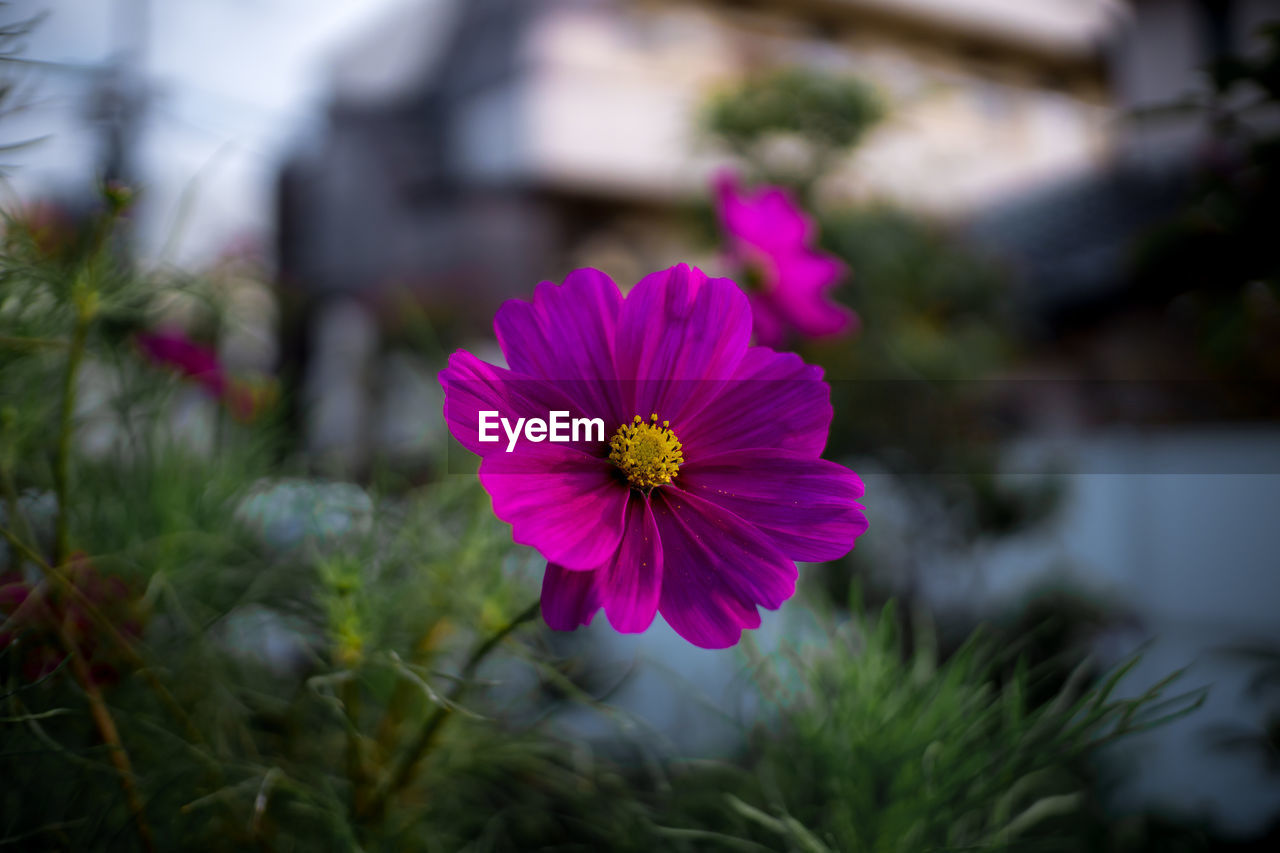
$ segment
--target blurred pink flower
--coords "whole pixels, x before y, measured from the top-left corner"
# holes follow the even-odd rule
[[[830,391],[818,367],[807,365],[796,355],[750,346],[751,312],[744,294],[731,282],[683,265],[644,277],[624,298],[614,282],[598,270],[576,270],[560,285],[540,283],[531,302],[510,299],[495,316],[495,333],[511,369],[495,367],[459,350],[439,376],[445,392],[444,415],[453,437],[482,458],[478,475],[498,517],[511,524],[514,541],[536,548],[548,561],[542,589],[542,613],[549,627],[566,631],[589,622],[602,607],[616,631],[644,632],[659,612],[678,634],[699,647],[722,648],[738,643],[742,630],[760,626],[758,607],[776,609],[794,594],[798,561],[826,561],[844,556],[868,526],[860,504],[863,485],[854,471],[821,458],[832,418]],[[497,412],[505,419],[546,419],[552,412],[603,420],[604,429],[560,439],[485,440],[480,413]]]
[[[136,340],[144,355],[154,363],[168,368],[200,384],[214,397],[224,403],[233,417],[243,422],[251,422],[276,399],[277,391],[273,380],[263,377],[248,378],[228,375],[213,349],[195,342],[180,330],[164,330],[137,334]]]
[[[32,682],[53,672],[66,657],[60,632],[70,639],[89,667],[90,676],[96,684],[105,685],[118,681],[120,657],[111,640],[103,640],[84,602],[89,603],[125,637],[140,637],[142,629],[129,588],[120,578],[102,576],[83,552],[75,552],[64,567],[68,580],[79,594],[51,595],[47,587],[29,582],[13,571],[0,576],[0,651],[14,645],[19,652],[24,676]]]
[[[190,339],[184,332],[177,330],[163,330],[155,332],[140,333],[135,337],[144,354],[153,362],[171,369],[197,382],[204,387],[214,396],[221,399],[227,390],[227,378],[215,351]]]
[[[817,227],[782,187],[764,186],[751,195],[743,192],[735,174],[723,170],[714,181],[718,215],[726,237],[726,255],[739,272],[738,281],[748,293],[752,309],[755,338],[760,345],[781,347],[793,332],[807,338],[825,338],[850,332],[857,327],[857,314],[831,299],[829,294],[847,274],[847,266],[837,258],[812,247]]]

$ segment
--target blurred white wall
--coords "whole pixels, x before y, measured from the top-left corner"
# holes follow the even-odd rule
[[[1110,116],[1099,76],[1102,44],[1124,20],[1115,1],[1024,3],[1011,0],[912,1],[904,5],[856,0],[823,4],[760,3],[746,10],[685,0],[635,4],[549,1],[538,6],[515,51],[515,71],[465,94],[461,117],[449,131],[459,170],[467,177],[495,183],[515,182],[651,200],[695,195],[703,190],[708,172],[723,154],[711,147],[699,128],[700,110],[710,95],[736,84],[749,70],[796,64],[861,75],[883,92],[892,113],[835,188],[844,194],[879,195],[940,212],[960,212],[1050,176],[1094,166],[1110,151]],[[440,32],[425,36],[423,23],[457,21],[456,0],[397,8],[341,52],[333,71],[338,96],[380,100],[390,93],[404,93],[439,71]],[[815,33],[806,15],[820,5],[839,23],[834,35]],[[478,42],[469,61],[502,63],[492,44]],[[966,45],[976,37],[995,46],[976,54]],[[918,19],[929,24],[923,35],[902,26]],[[423,47],[418,53],[406,49],[416,32]]]
[[[734,84],[757,63],[782,66],[795,63],[862,75],[885,95],[891,111],[885,126],[874,132],[835,186],[844,195],[887,197],[911,206],[944,213],[962,212],[1051,177],[1097,165],[1110,153],[1110,117],[1103,92],[1046,87],[1033,59],[1010,64],[971,61],[945,44],[904,39],[873,23],[833,42],[813,37],[786,14],[744,18],[697,3],[654,3],[639,10],[611,3],[547,4],[524,44],[520,77],[473,95],[454,142],[469,174],[491,180],[520,180],[627,196],[670,198],[702,193],[709,170],[721,156],[699,130],[700,111],[709,96]],[[1079,8],[1060,7],[1067,47],[1077,51],[1076,38],[1102,39],[1116,18],[1110,4],[1094,4],[1083,18]],[[992,2],[954,3],[941,22],[972,22],[970,13],[988,15]],[[1047,39],[1057,17],[1036,14],[1040,35]],[[1059,58],[1052,50],[1043,57],[1047,66]]]

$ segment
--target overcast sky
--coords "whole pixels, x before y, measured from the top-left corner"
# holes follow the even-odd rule
[[[27,108],[0,123],[0,142],[49,135],[36,146],[3,156],[13,191],[23,198],[81,192],[93,180],[99,140],[87,122],[89,78],[122,49],[134,49],[150,90],[147,120],[137,159],[146,202],[139,212],[143,251],[153,255],[169,244],[177,250],[168,259],[190,264],[209,260],[230,242],[269,235],[274,174],[286,150],[313,128],[327,84],[328,57],[377,19],[412,0],[50,0],[20,0],[0,8],[5,23],[42,13],[46,16],[27,40],[23,56],[43,64],[24,73]],[[190,216],[174,236],[183,192],[196,193]]]

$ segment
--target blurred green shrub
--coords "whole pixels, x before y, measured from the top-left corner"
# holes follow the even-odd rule
[[[840,365],[848,373],[876,379],[971,380],[985,377],[1009,363],[1015,352],[1008,286],[1000,272],[965,249],[942,228],[892,206],[878,205],[833,211],[820,217],[823,246],[844,259],[853,270],[849,284],[840,292],[864,322],[858,338],[838,352],[849,359]]]
[[[837,158],[856,146],[885,113],[879,96],[864,82],[855,76],[822,74],[794,67],[763,74],[710,100],[703,120],[710,133],[737,155],[757,168],[763,179],[797,184],[806,189],[833,166]],[[783,140],[802,148],[787,166],[772,165],[769,147]]]
[[[116,247],[120,192],[112,189],[84,226],[88,235],[48,250],[25,217],[10,217],[0,243],[0,590],[0,841],[36,849],[456,849],[490,832],[500,850],[552,828],[559,818],[514,793],[543,786],[568,802],[595,770],[564,761],[565,749],[533,728],[550,701],[537,672],[559,665],[544,645],[523,649],[526,664],[510,657],[508,635],[537,610],[521,609],[535,595],[528,552],[516,549],[472,476],[444,479],[423,490],[375,500],[357,486],[303,479],[269,420],[236,424],[195,385],[147,362],[131,338],[161,303],[187,299],[201,324],[220,329],[215,302],[192,277],[143,274]],[[507,684],[500,704],[478,677],[500,657]],[[109,682],[90,668],[101,659],[113,665]],[[93,585],[72,580],[79,565]]]
[[[1116,698],[1117,688],[1137,661],[1132,659],[1093,687],[1085,686],[1085,664],[1045,702],[1030,700],[1044,674],[1001,651],[990,637],[978,632],[946,662],[937,663],[934,639],[925,631],[915,638],[913,651],[905,657],[893,606],[876,619],[854,617],[833,633],[831,645],[756,658],[756,678],[771,703],[753,732],[750,772],[719,771],[725,801],[737,820],[731,827],[704,825],[703,830],[732,836],[738,849],[777,849],[810,853],[951,850],[1057,850],[1134,849],[1110,846],[1110,825],[1097,813],[1085,759],[1102,745],[1190,713],[1203,702],[1203,691],[1170,695],[1177,673],[1132,698]],[[1012,672],[1002,681],[999,670],[1012,662]]]

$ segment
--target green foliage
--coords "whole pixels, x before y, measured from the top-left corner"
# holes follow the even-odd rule
[[[30,34],[48,13],[44,11],[25,18],[9,19],[0,22],[0,77],[0,118],[17,112],[28,106],[30,93],[23,86],[22,72],[27,64],[21,55]],[[11,166],[5,159],[9,152],[20,149],[41,141],[37,138],[12,138],[5,135],[0,137],[0,176],[8,176]],[[0,3],[0,16],[8,18],[8,8],[12,3]]]
[[[851,151],[884,115],[883,105],[872,89],[859,78],[816,73],[797,68],[790,68],[760,76],[711,100],[706,110],[705,123],[711,134],[735,153],[758,166],[763,165],[762,148],[781,136],[805,146],[809,162],[799,175],[791,176],[803,185],[827,171],[836,157]]]
[[[44,849],[413,849],[508,848],[554,835],[561,814],[604,815],[604,800],[583,807],[598,770],[591,764],[566,764],[559,742],[536,730],[548,707],[539,672],[554,676],[558,660],[542,645],[523,648],[514,660],[513,615],[534,595],[529,552],[516,549],[472,476],[450,477],[417,492],[371,500],[357,486],[288,478],[279,436],[268,419],[244,427],[209,400],[202,413],[213,429],[184,435],[174,405],[195,388],[144,358],[129,338],[161,300],[198,293],[199,282],[139,274],[115,251],[116,209],[107,208],[90,222],[90,235],[50,254],[24,222],[10,221],[0,257],[0,359],[3,366],[3,444],[0,448],[0,571],[7,596],[0,614],[0,777],[0,839]],[[124,602],[82,600],[65,575],[74,553],[90,563]],[[497,698],[479,678],[484,660],[517,684]],[[51,625],[42,615],[45,597],[75,619]],[[91,429],[107,437],[96,453],[82,452]],[[83,665],[101,658],[114,664],[110,679]],[[540,800],[522,795],[544,779]],[[16,591],[38,603],[22,610]]]
[[[453,693],[459,657],[478,636],[500,627],[533,592],[507,534],[471,478],[440,482],[425,492],[379,506],[374,527],[323,546],[279,551],[260,541],[237,517],[254,454],[232,443],[216,459],[175,449],[126,464],[81,465],[73,538],[105,573],[127,578],[146,612],[144,636],[132,647],[143,662],[105,692],[133,765],[149,825],[160,849],[356,849],[430,850],[511,849],[561,836],[598,839],[634,809],[631,800],[593,792],[597,785],[616,790],[621,783],[589,764],[565,762],[569,749],[537,728],[546,707],[536,672],[556,664],[542,646],[531,646],[493,671],[507,686],[498,698],[468,675],[469,697]],[[3,836],[74,849],[133,849],[131,820],[89,715],[82,689],[64,668],[42,681],[28,682],[13,647],[0,654],[0,693],[6,700],[0,743],[5,779]],[[381,817],[362,816],[356,804],[384,775],[415,732],[444,707],[460,719],[442,729],[418,770]]]
[[[849,369],[866,378],[945,380],[982,378],[1008,362],[1013,352],[1008,286],[1000,271],[973,255],[939,227],[890,206],[877,206],[835,212],[820,218],[823,245],[848,263],[853,271],[850,284],[844,290],[845,300],[857,309],[863,325],[855,346],[848,347]]]
[[[0,249],[0,574],[0,842],[20,848],[79,850],[696,850],[712,848],[875,851],[1014,846],[1030,839],[1082,838],[1072,823],[1085,799],[1077,762],[1097,745],[1191,709],[1194,696],[1162,700],[1163,683],[1134,701],[1111,698],[1122,671],[1090,692],[1073,680],[1047,704],[1033,702],[1039,673],[1018,669],[1005,682],[990,645],[979,639],[939,666],[925,641],[904,661],[891,617],[842,629],[833,645],[757,665],[757,675],[771,700],[740,764],[677,773],[678,762],[624,761],[558,735],[552,725],[566,700],[597,705],[543,634],[528,630],[540,559],[515,545],[473,476],[446,476],[416,490],[372,496],[357,486],[304,478],[270,419],[240,425],[185,380],[144,361],[131,337],[166,299],[191,299],[213,338],[224,327],[217,300],[197,279],[139,272],[118,248],[116,229],[128,194],[107,187],[103,207],[67,240],[48,242],[29,222],[9,220]],[[981,271],[953,261],[932,234],[890,217],[829,227],[831,243],[863,267],[872,294],[865,309],[898,340],[922,310],[943,326],[966,324],[993,304]],[[774,128],[811,134],[826,149],[852,145],[870,113],[854,91],[791,80],[794,96],[841,111],[842,129],[800,126],[781,109]],[[925,338],[909,357],[912,371],[949,369],[946,343]],[[84,561],[110,582],[94,601],[68,573]],[[202,432],[181,429],[180,408],[203,401]],[[41,622],[41,606],[47,599],[60,616]],[[924,308],[894,301],[904,292]],[[898,364],[886,342],[883,364]]]
[[[926,632],[915,638],[914,651],[904,658],[895,612],[889,606],[878,620],[853,620],[834,632],[831,645],[757,660],[757,676],[774,708],[755,732],[751,777],[730,774],[728,803],[738,816],[738,838],[776,849],[814,853],[830,851],[1019,850],[1101,849],[1106,832],[1094,813],[1083,759],[1102,745],[1191,712],[1203,701],[1203,692],[1168,695],[1177,673],[1131,699],[1116,698],[1118,686],[1137,661],[1133,659],[1087,690],[1083,663],[1046,703],[1029,700],[1044,673],[1017,660],[1010,668],[991,640],[979,632],[946,662],[936,662],[932,637]]]

